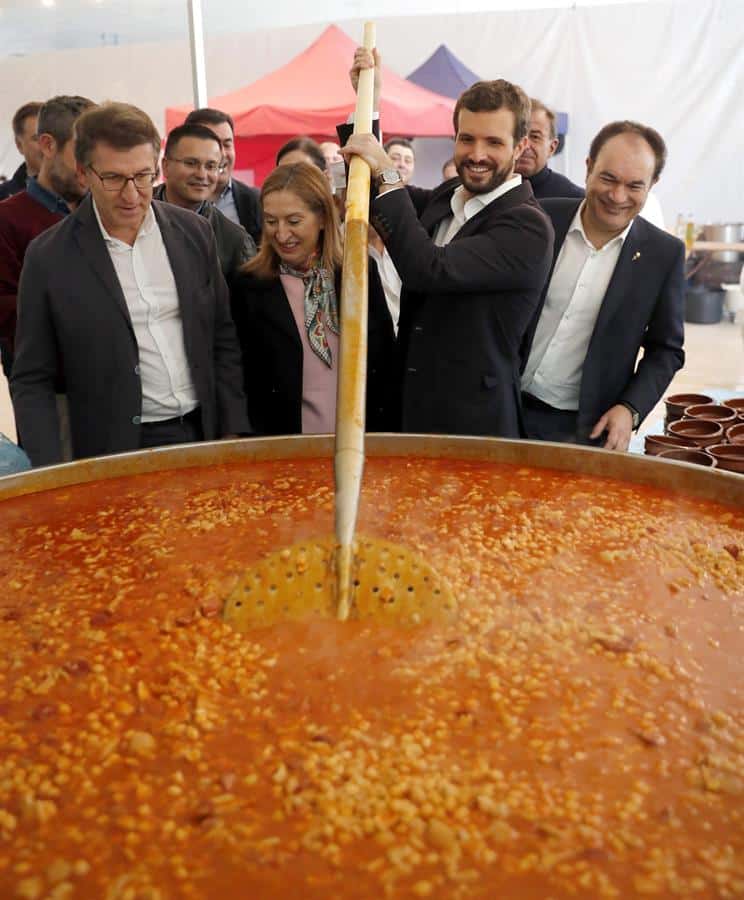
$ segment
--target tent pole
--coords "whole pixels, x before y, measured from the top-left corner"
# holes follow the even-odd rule
[[[188,0],[188,7],[193,93],[194,108],[204,107],[208,105],[204,43],[202,4],[201,0]]]

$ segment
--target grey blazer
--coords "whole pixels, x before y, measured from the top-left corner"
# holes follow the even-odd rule
[[[88,196],[75,212],[34,240],[28,247],[19,287],[16,354],[11,381],[11,391],[20,439],[34,466],[60,462],[61,458],[55,386],[60,378],[68,399],[74,459],[126,451],[140,448],[141,390],[138,349],[126,302]],[[179,298],[185,346],[200,407],[204,439],[251,431],[242,384],[241,356],[231,315],[228,291],[220,269],[213,232],[207,220],[168,204],[153,200],[153,207],[175,278]]]
[[[257,249],[254,240],[241,225],[236,224],[229,219],[212,203],[208,201],[201,204],[198,212],[210,223],[215,235],[218,256],[222,272],[229,285],[231,281],[237,274],[241,266],[256,255]],[[154,199],[164,202],[168,202],[165,196],[165,184],[161,184],[155,190],[153,195]]]

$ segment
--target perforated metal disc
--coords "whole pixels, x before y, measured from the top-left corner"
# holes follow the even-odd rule
[[[432,620],[442,621],[453,618],[457,611],[457,603],[447,582],[421,556],[398,544],[379,539],[359,536],[357,541],[354,570],[354,587],[351,617],[361,619],[375,619],[382,622],[412,624]]]
[[[271,554],[243,574],[225,602],[223,619],[240,631],[284,621],[311,618],[336,618],[335,540],[329,537],[316,541],[299,543]],[[349,618],[411,625],[430,620],[449,620],[457,614],[457,604],[449,586],[423,558],[400,545],[384,540],[359,536],[355,543],[352,600]]]
[[[335,540],[329,537],[319,541],[303,542],[270,554],[243,574],[226,600],[223,615],[224,620],[241,632],[253,627],[312,617],[335,618],[335,585],[334,564]]]

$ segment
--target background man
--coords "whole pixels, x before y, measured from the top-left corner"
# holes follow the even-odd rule
[[[41,163],[41,151],[38,145],[37,134],[37,117],[43,103],[37,102],[29,102],[20,107],[13,116],[12,123],[15,145],[24,160],[10,179],[0,185],[0,201],[25,189],[27,178],[38,174]]]
[[[219,140],[210,129],[199,125],[183,125],[171,130],[167,140],[162,164],[165,183],[155,189],[154,197],[200,214],[209,222],[214,232],[221,269],[228,282],[241,266],[256,254],[256,245],[243,227],[232,222],[214,206],[210,199],[214,194],[219,172],[223,167],[222,152]]]
[[[450,158],[443,164],[442,169],[442,177],[443,181],[445,181],[455,177],[457,177],[457,169],[455,163],[454,158]]]
[[[461,185],[449,181],[432,191],[403,186],[400,174],[377,140],[371,135],[352,135],[342,151],[345,156],[357,154],[365,158],[379,184],[377,197],[372,204],[372,221],[403,280],[399,337],[404,358],[402,409],[402,429],[411,432],[519,436],[519,347],[537,305],[550,263],[553,235],[549,220],[534,199],[530,186],[514,173],[514,165],[525,147],[530,102],[520,88],[503,80],[476,83],[459,97],[454,112],[456,139],[454,156]],[[356,82],[360,69],[374,65],[371,53],[360,49],[355,55],[351,81]],[[379,67],[375,76],[379,91]]]
[[[666,146],[657,131],[635,122],[621,121],[604,126],[592,141],[587,161],[586,200],[547,199],[542,203],[553,223],[556,238],[552,273],[525,343],[526,366],[522,378],[525,429],[528,438],[585,443],[601,440],[608,449],[627,450],[631,434],[658,401],[677,370],[683,365],[684,275],[684,244],[638,216],[651,187],[656,183],[666,161]],[[637,352],[643,347],[643,356],[636,367]]]
[[[161,142],[157,130],[145,112],[127,104],[111,103],[85,112],[76,123],[76,156],[79,172],[91,192],[74,213],[35,240],[29,248],[19,288],[17,354],[10,383],[19,434],[34,466],[60,461],[57,409],[54,400],[54,379],[59,367],[66,383],[74,458],[217,437],[249,431],[239,348],[230,312],[227,288],[218,263],[214,234],[205,219],[172,205],[151,200]]]
[[[219,175],[213,199],[218,209],[234,223],[242,225],[257,245],[260,241],[262,220],[258,190],[247,185],[232,177],[236,159],[234,135],[234,123],[232,117],[228,114],[216,109],[206,107],[192,111],[185,120],[185,124],[198,124],[209,128],[219,139],[226,168]]]
[[[37,177],[30,174],[26,188],[0,204],[0,342],[4,372],[9,379],[12,365],[16,322],[16,305],[18,286],[27,248],[33,239],[67,215],[85,195],[86,189],[79,179],[75,168],[73,130],[74,122],[83,111],[93,105],[91,100],[76,96],[58,96],[42,104],[38,117],[38,146],[41,153],[41,161]]]
[[[399,137],[394,137],[385,142],[384,148],[390,159],[393,163],[396,169],[400,172],[403,184],[410,184],[415,170],[415,153],[411,141],[405,138]]]
[[[555,121],[555,114],[539,100],[531,98],[531,113],[526,146],[516,165],[516,171],[529,180],[536,198],[541,199],[548,197],[584,197],[584,190],[564,176],[551,170],[546,163],[559,147]]]
[[[322,141],[319,145],[326,161],[326,165],[328,168],[331,164],[343,162],[343,158],[340,154],[339,149],[340,151],[339,145],[334,141]]]

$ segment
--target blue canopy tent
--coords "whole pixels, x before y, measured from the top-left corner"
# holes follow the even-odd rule
[[[436,93],[456,99],[465,90],[477,81],[482,80],[480,76],[467,67],[445,44],[440,44],[428,59],[407,76],[407,80]],[[425,139],[415,141],[417,164],[417,171],[414,179],[415,183],[424,186],[424,179],[432,184],[437,183],[442,174],[431,170],[432,163],[442,157],[440,164],[451,154],[452,142],[447,139]],[[556,126],[559,142],[555,155],[560,154],[563,149],[568,128],[568,113],[556,111]]]
[[[471,70],[449,50],[446,45],[441,44],[430,57],[408,76],[407,80],[436,93],[456,99],[466,89],[482,78]],[[561,152],[568,129],[568,113],[556,111],[556,127],[560,141],[557,153]]]
[[[420,86],[445,96],[456,99],[466,89],[481,78],[461,62],[445,45],[441,44],[427,60],[407,76],[407,80],[411,81]]]

